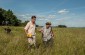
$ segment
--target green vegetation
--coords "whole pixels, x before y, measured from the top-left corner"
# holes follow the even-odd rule
[[[37,31],[36,30],[37,34],[36,36],[37,38],[37,44],[40,44],[40,46],[38,49],[34,49],[30,50],[32,51],[28,50],[28,44],[26,36],[24,32],[23,27],[12,27],[14,26],[10,27],[12,30],[13,31],[9,34],[8,34],[4,31],[3,27],[0,27],[0,55],[85,55],[85,28],[53,28],[54,33],[55,35],[54,42],[54,46],[52,48],[48,47],[49,48],[44,48],[42,42],[41,38],[41,34]]]
[[[8,9],[10,10],[5,10],[1,8],[0,9],[0,25],[10,25],[15,26],[19,26],[21,22],[21,20],[20,20],[15,16],[17,15],[13,15],[15,14],[11,11],[13,10]]]

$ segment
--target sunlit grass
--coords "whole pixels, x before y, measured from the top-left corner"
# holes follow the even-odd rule
[[[26,36],[24,32],[23,27],[10,27],[12,30],[13,31],[9,34],[8,34],[4,31],[3,27],[0,27],[0,55],[85,55],[85,28],[53,28],[53,29],[55,36],[54,40],[54,44],[52,48],[48,47],[49,48],[44,48],[43,45],[41,37],[41,34],[37,31],[36,30],[37,35],[36,36],[37,40],[36,40],[38,45],[39,43],[40,45],[41,46],[37,49],[34,49],[30,50],[32,51],[28,50],[28,44]]]

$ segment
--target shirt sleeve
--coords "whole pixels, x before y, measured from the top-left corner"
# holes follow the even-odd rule
[[[42,27],[41,30],[44,31],[44,27]]]
[[[31,22],[28,22],[24,29],[27,30],[29,29],[30,23]]]

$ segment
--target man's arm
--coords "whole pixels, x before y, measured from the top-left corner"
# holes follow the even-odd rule
[[[40,31],[39,32],[43,33],[43,28],[42,28],[38,30]]]
[[[30,23],[28,22],[24,29],[26,34],[28,33],[28,28],[29,30]]]
[[[26,29],[25,31],[26,35],[28,32]]]
[[[54,36],[54,35],[52,27],[51,26],[51,32],[53,38]]]

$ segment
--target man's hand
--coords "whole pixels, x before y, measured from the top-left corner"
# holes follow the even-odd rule
[[[54,35],[52,38],[54,39]]]
[[[43,33],[43,30],[40,30],[38,31]]]
[[[54,39],[54,34],[52,34],[52,38]]]
[[[27,30],[25,30],[26,36],[28,34]]]

